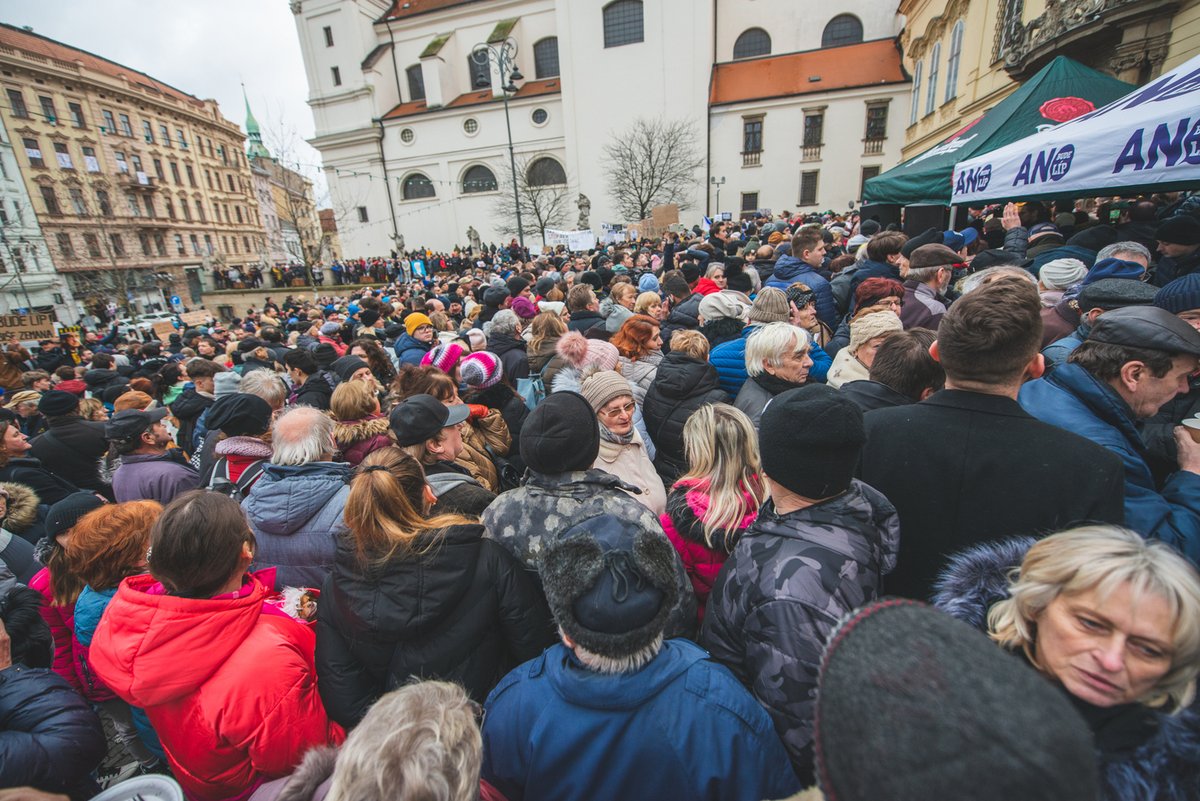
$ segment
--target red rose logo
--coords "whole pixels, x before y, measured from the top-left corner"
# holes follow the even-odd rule
[[[1094,110],[1094,104],[1088,100],[1076,97],[1063,97],[1049,100],[1040,106],[1039,111],[1043,117],[1057,123],[1062,123],[1076,118]]]

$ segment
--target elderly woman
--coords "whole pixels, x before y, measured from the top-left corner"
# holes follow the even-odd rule
[[[609,342],[620,352],[620,372],[632,386],[635,400],[640,407],[663,359],[659,320],[646,315],[634,315],[625,321]]]
[[[898,316],[903,305],[904,287],[900,281],[879,277],[865,279],[855,290],[851,310],[856,314],[867,308],[881,307],[892,311]],[[849,314],[840,324],[832,338],[823,347],[833,357],[849,343],[851,318]],[[1022,271],[1032,279],[1028,271]]]
[[[888,309],[876,306],[860,311],[850,325],[851,336],[849,345],[838,352],[827,376],[827,384],[835,389],[853,381],[869,379],[869,373],[877,349],[889,335],[903,331],[903,326],[898,315]]]
[[[1200,577],[1189,563],[1170,547],[1115,526],[1086,526],[1054,534],[1039,541],[1017,539],[977,546],[953,558],[938,582],[934,605],[987,632],[995,642],[1021,657],[1065,693],[1092,729],[1106,799],[1153,799],[1160,801],[1195,799],[1200,782],[1200,714],[1190,708],[1200,667]]]
[[[788,300],[789,316],[789,322],[793,325],[803,329],[809,333],[816,344],[822,347],[826,347],[833,337],[833,333],[829,326],[819,320],[816,309],[816,296],[814,291],[806,284],[798,282],[789,286],[785,291]]]
[[[610,297],[601,303],[600,313],[605,319],[604,329],[610,334],[616,333],[624,322],[632,316],[638,290],[632,283],[616,283],[611,289]]]
[[[643,439],[635,427],[634,420],[637,407],[630,383],[616,371],[607,370],[592,373],[584,378],[580,391],[597,415],[601,442],[598,456],[593,466],[614,475],[640,490],[637,499],[658,516],[666,510],[666,490],[656,471]]]
[[[785,322],[775,322],[762,325],[747,338],[745,352],[745,362],[748,378],[738,393],[734,405],[748,416],[757,431],[764,408],[771,398],[787,390],[805,385],[813,361],[809,354],[810,338],[806,332]]]
[[[662,320],[665,316],[665,309],[661,297],[657,291],[643,291],[636,298],[634,309],[635,314],[648,316],[656,320]],[[653,279],[653,275],[648,274],[642,278],[648,277]]]

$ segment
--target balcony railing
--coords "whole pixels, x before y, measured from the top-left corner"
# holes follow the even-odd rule
[[[864,142],[864,155],[877,155],[882,153],[884,143],[885,139],[866,139]]]
[[[806,161],[814,161],[819,160],[821,156],[822,144],[818,143],[819,144],[808,144],[802,145],[802,159]]]
[[[757,151],[742,152],[743,160],[743,167],[759,166],[761,162],[761,158],[762,150]]]

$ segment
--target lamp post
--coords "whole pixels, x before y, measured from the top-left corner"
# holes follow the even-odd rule
[[[508,101],[510,93],[515,94],[518,88],[516,82],[524,79],[515,63],[515,59],[518,49],[516,41],[510,37],[498,42],[476,43],[471,56],[473,62],[479,66],[496,65],[502,82],[501,88],[506,124],[507,138],[517,226],[520,245],[524,249],[524,241],[515,160]],[[485,82],[482,77],[476,81],[476,88],[486,88],[490,86],[490,80]]]
[[[717,207],[715,215],[720,215],[721,213],[719,199],[721,187],[726,181],[726,179],[723,175],[719,180],[715,177],[711,177],[710,180],[711,184],[716,188],[716,203]]]

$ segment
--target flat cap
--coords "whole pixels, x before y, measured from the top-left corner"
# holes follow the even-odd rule
[[[1081,311],[1086,312],[1095,309],[1113,310],[1133,306],[1148,306],[1152,304],[1158,291],[1154,286],[1140,281],[1121,278],[1105,278],[1083,287],[1078,296],[1078,304]]]
[[[1139,306],[1117,309],[1107,312],[1099,318],[1088,336],[1088,341],[1092,341],[1176,353],[1184,353],[1200,356],[1200,332],[1168,311],[1152,306]]]

